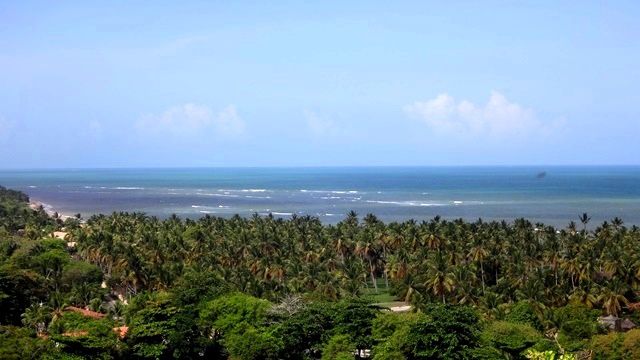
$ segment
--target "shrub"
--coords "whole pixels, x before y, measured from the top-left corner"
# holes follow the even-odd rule
[[[97,266],[81,261],[72,261],[64,266],[62,273],[62,285],[68,288],[88,283],[100,283],[102,280],[102,272]]]
[[[265,359],[277,359],[277,351],[281,340],[276,338],[264,328],[258,329],[251,327],[242,332],[235,332],[225,336],[224,345],[229,354],[232,359],[252,360]]]
[[[482,340],[485,344],[493,347],[502,351],[512,358],[517,358],[521,353],[541,340],[542,338],[541,334],[532,327],[526,324],[505,322],[506,321],[496,321],[489,324],[484,330],[481,336]]]
[[[0,326],[0,359],[14,360],[27,359],[33,359],[40,358],[50,352],[54,351],[54,345],[51,341],[47,341],[36,337],[34,331],[29,329],[10,326]]]
[[[61,344],[61,347],[64,353],[72,354],[94,358],[108,358],[118,349],[118,341],[117,336],[113,330],[114,324],[112,321],[106,318],[97,320],[85,317],[81,314],[73,312],[68,312],[53,322],[49,327],[52,339]]]
[[[504,320],[509,322],[525,324],[529,325],[535,329],[539,331],[543,331],[543,326],[531,303],[525,301],[521,301],[512,305],[505,317]]]
[[[563,348],[568,351],[576,351],[586,348],[590,338],[597,333],[598,329],[597,319],[598,311],[590,309],[582,304],[571,304],[554,310],[553,315],[554,321],[558,327],[558,341]]]
[[[616,333],[611,333],[604,335],[597,335],[592,338],[590,347],[593,352],[593,360],[614,360],[623,359],[622,348],[623,335]]]
[[[240,293],[236,293],[217,298],[205,303],[200,312],[200,322],[207,327],[212,327],[223,334],[235,332],[241,332],[246,328],[253,327],[262,323],[271,304],[266,300],[260,299]]]
[[[354,357],[354,351],[356,350],[356,346],[349,335],[338,334],[331,337],[326,345],[323,349],[322,354],[322,360],[352,360]]]
[[[468,306],[438,305],[432,305],[427,308],[428,319],[419,320],[410,326],[407,338],[407,347],[410,351],[407,357],[415,359],[472,359],[472,351],[478,344],[478,318],[474,310]]]
[[[625,358],[632,359],[640,359],[640,329],[635,329],[628,332],[624,335],[624,340],[622,341],[622,345],[623,351]]]

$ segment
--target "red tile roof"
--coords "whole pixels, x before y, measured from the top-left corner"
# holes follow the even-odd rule
[[[95,319],[100,319],[106,316],[105,314],[104,314],[86,309],[70,306],[65,309],[65,310],[70,311],[77,312],[87,317],[89,317]]]

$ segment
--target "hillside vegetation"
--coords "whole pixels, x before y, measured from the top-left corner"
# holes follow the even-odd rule
[[[512,223],[434,219],[385,224],[370,214],[361,219],[353,212],[337,225],[324,225],[317,218],[293,216],[289,221],[272,217],[180,219],[174,216],[164,220],[137,213],[118,213],[94,216],[81,223],[76,217],[63,220],[49,217],[42,209],[31,209],[26,194],[0,188],[0,358],[37,358],[60,359],[126,358],[341,359],[368,357],[375,359],[548,359],[560,358],[633,359],[640,356],[640,330],[610,334],[597,321],[598,316],[613,315],[636,322],[640,283],[640,230],[615,219],[587,232],[588,215],[560,230],[520,219]],[[398,307],[408,311],[394,312],[387,309]]]

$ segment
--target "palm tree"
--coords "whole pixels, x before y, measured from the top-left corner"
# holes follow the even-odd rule
[[[42,303],[32,304],[32,305],[28,307],[22,315],[22,323],[26,326],[35,330],[38,335],[44,334],[48,324],[51,319],[51,309],[47,306]]]
[[[355,254],[359,255],[362,259],[367,261],[369,265],[369,273],[376,293],[378,292],[377,283],[375,273],[376,268],[375,264],[377,261],[377,253],[373,247],[373,243],[367,242],[365,243],[358,243],[355,249]]]
[[[485,248],[481,245],[477,245],[471,248],[468,256],[470,257],[472,261],[479,263],[481,272],[482,293],[485,294],[485,283],[484,264],[484,259],[487,257],[488,253]]]
[[[590,220],[591,220],[591,216],[590,218],[587,213],[583,213],[579,218],[579,219],[583,225],[583,230],[586,231],[586,227]]]
[[[569,300],[585,305],[589,308],[593,308],[597,303],[599,299],[597,295],[593,293],[593,289],[590,287],[581,287],[572,292],[573,293],[569,296]]]
[[[598,299],[602,304],[602,308],[610,315],[618,316],[619,313],[622,309],[623,305],[629,304],[629,300],[625,297],[624,293],[626,292],[625,286],[619,280],[615,279],[608,284],[608,286],[604,287],[601,294]]]
[[[453,291],[455,283],[455,278],[453,274],[448,271],[448,267],[441,253],[437,252],[427,274],[427,279],[425,286],[437,297],[441,297],[443,304],[446,304],[446,295]]]
[[[160,289],[170,289],[174,281],[182,276],[186,268],[208,270],[220,277],[231,288],[276,301],[288,294],[313,293],[326,299],[361,294],[363,289],[371,287],[377,290],[377,277],[384,276],[386,286],[394,295],[412,302],[435,301],[475,304],[489,316],[497,316],[498,305],[519,299],[531,299],[550,307],[563,306],[569,301],[577,301],[592,306],[601,306],[611,313],[625,304],[624,300],[640,302],[640,230],[636,227],[625,228],[618,218],[591,231],[585,229],[590,216],[583,214],[580,218],[585,228],[577,232],[575,222],[557,232],[555,228],[520,219],[512,223],[434,219],[420,222],[414,220],[385,224],[369,214],[360,223],[355,212],[336,225],[324,225],[316,218],[301,215],[287,220],[259,216],[224,219],[206,216],[198,220],[184,220],[174,217],[163,220],[136,213],[117,213],[91,217],[84,226],[73,230],[72,237],[78,244],[77,258],[96,264],[104,273],[106,282],[112,289],[127,295]],[[41,236],[41,227],[33,228]]]

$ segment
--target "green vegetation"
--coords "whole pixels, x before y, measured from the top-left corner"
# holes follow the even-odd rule
[[[314,217],[293,217],[289,220],[262,217],[224,219],[207,216],[195,221],[173,217],[163,220],[135,213],[118,213],[94,216],[84,222],[48,217],[42,208],[30,209],[27,195],[0,186],[0,358],[92,359],[96,358],[171,359],[221,358],[242,359],[351,359],[368,356],[374,359],[575,359],[591,354],[594,359],[631,359],[640,358],[640,330],[610,334],[596,322],[600,315],[615,315],[637,320],[634,303],[640,301],[640,229],[626,226],[618,218],[587,232],[588,215],[582,215],[582,230],[572,223],[565,229],[557,229],[519,219],[513,223],[433,219],[385,224],[368,214],[362,221],[353,212],[337,225],[324,225]],[[63,239],[52,237],[55,230],[67,232]],[[385,308],[397,306],[406,312],[391,312]]]
[[[28,238],[36,239],[40,238],[42,230],[52,230],[56,223],[46,213],[41,206],[35,211],[26,206],[30,199],[26,194],[0,186],[0,235],[6,237],[20,231]]]

